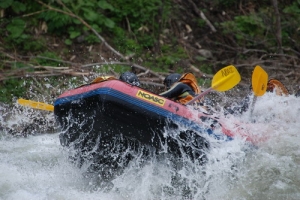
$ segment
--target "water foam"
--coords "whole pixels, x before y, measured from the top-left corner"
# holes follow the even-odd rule
[[[175,170],[173,165],[167,160],[154,158],[141,165],[138,159],[131,162],[121,175],[112,180],[109,189],[84,176],[84,171],[72,165],[68,160],[68,156],[59,144],[58,133],[30,135],[26,138],[22,137],[12,137],[4,131],[1,132],[0,147],[0,156],[1,160],[0,169],[0,199],[7,199],[135,199],[269,199],[299,199],[300,173],[298,167],[300,163],[300,138],[299,134],[300,126],[300,99],[293,96],[281,97],[268,93],[257,99],[252,118],[249,111],[240,116],[228,117],[225,122],[228,126],[237,121],[248,123],[247,128],[248,133],[257,136],[263,136],[269,139],[259,143],[258,147],[249,146],[243,137],[239,137],[231,141],[220,141],[210,140],[212,147],[208,154],[208,162],[202,166],[186,160],[181,168]],[[17,115],[23,118],[9,123],[16,124],[26,121],[27,115],[21,112]]]

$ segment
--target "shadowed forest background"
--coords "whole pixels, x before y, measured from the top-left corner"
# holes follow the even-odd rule
[[[242,77],[241,87],[249,88],[252,71],[257,64],[263,67],[268,73],[270,78],[276,78],[285,84],[291,94],[299,89],[300,80],[300,51],[299,42],[300,1],[278,0],[258,0],[254,1],[238,0],[141,0],[137,1],[121,0],[52,0],[48,1],[30,0],[1,0],[0,5],[0,94],[0,102],[8,103],[19,97],[35,99],[37,95],[42,95],[49,104],[66,88],[72,84],[76,86],[89,82],[99,75],[110,74],[118,77],[123,72],[130,70],[136,73],[142,82],[142,87],[157,92],[162,90],[162,81],[167,74],[174,72],[180,73],[187,72],[193,72],[199,80],[199,84],[204,87],[209,87],[213,74],[223,67],[231,64],[237,67]]]

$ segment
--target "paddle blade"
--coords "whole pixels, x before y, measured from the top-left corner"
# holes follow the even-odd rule
[[[214,76],[212,80],[212,86],[211,86],[214,90],[221,91],[226,91],[232,88],[238,84],[240,82],[241,78],[240,74],[239,73],[236,68],[232,65],[225,67],[218,71]]]
[[[254,70],[252,76],[252,88],[255,96],[262,96],[266,92],[268,80],[268,75],[265,71],[264,69],[257,65]]]
[[[49,111],[54,111],[54,106],[52,105],[40,102],[32,101],[33,100],[18,99],[18,103],[21,105],[37,109]]]
[[[240,82],[241,78],[240,74],[239,73],[236,68],[232,65],[225,67],[218,71],[214,76],[212,81],[212,85],[210,88],[203,92],[199,94],[190,101],[186,103],[186,105],[190,105],[196,101],[201,98],[212,90],[222,91],[226,91],[232,88]]]

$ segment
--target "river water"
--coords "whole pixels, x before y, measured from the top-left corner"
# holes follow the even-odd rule
[[[0,136],[0,200],[66,200],[97,199],[102,200],[145,199],[205,199],[209,200],[226,199],[235,199],[239,200],[246,199],[289,199],[293,200],[300,199],[300,99],[293,96],[281,97],[268,93],[261,97],[258,97],[251,120],[248,112],[238,117],[229,117],[226,123],[230,124],[234,121],[249,122],[255,118],[255,123],[248,124],[249,134],[261,136],[266,136],[267,140],[259,143],[256,148],[249,148],[243,138],[238,138],[232,141],[214,143],[208,155],[209,162],[204,166],[198,166],[190,163],[178,171],[174,171],[167,162],[159,162],[154,160],[140,167],[133,164],[128,166],[123,173],[112,181],[109,189],[85,176],[83,170],[74,166],[69,162],[66,150],[60,146],[58,132],[30,135],[26,137],[13,137],[2,129]],[[8,120],[1,119],[2,126],[15,126],[34,116],[35,110],[15,108],[21,110]],[[47,117],[53,117],[51,112]]]

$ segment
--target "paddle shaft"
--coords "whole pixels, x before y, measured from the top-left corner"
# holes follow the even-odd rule
[[[212,90],[214,89],[211,87],[210,88],[199,94],[190,101],[187,103],[186,104],[186,105],[190,105],[194,103],[196,101],[201,98],[205,95],[207,94]]]
[[[252,118],[253,114],[253,113],[256,101],[257,101],[257,96],[253,96],[255,97],[253,98],[250,110],[250,115]]]

